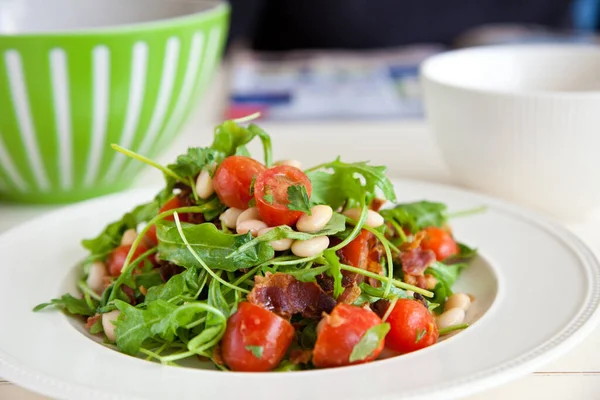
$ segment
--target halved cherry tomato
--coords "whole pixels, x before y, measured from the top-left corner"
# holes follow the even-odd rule
[[[390,330],[386,337],[385,345],[392,350],[402,353],[407,353],[427,347],[436,343],[438,336],[438,329],[434,319],[431,313],[423,304],[418,301],[409,299],[399,299],[386,320],[390,325]]]
[[[436,255],[436,260],[441,261],[453,255],[459,254],[459,248],[456,242],[446,230],[436,227],[429,227],[424,229],[425,236],[420,245],[423,250],[432,250]]]
[[[312,192],[312,185],[308,176],[299,169],[291,166],[282,165],[271,168],[259,175],[256,181],[254,194],[258,210],[263,221],[270,226],[288,225],[293,226],[303,214],[303,212],[290,210],[287,206],[289,204],[288,193],[289,186],[304,186],[309,197]]]
[[[316,367],[323,368],[335,367],[368,362],[374,360],[379,356],[384,346],[384,341],[375,349],[371,355],[362,360],[350,362],[350,356],[354,348],[369,329],[382,323],[381,319],[372,311],[359,307],[341,303],[334,308],[330,315],[326,315],[319,324],[317,338],[313,353],[313,363]]]
[[[250,192],[252,181],[267,169],[264,165],[257,161],[251,158],[242,156],[230,156],[220,164],[213,177],[213,183],[215,191],[222,203],[229,207],[233,207],[241,209],[247,209],[252,196]]]
[[[226,330],[221,342],[221,349],[224,362],[234,371],[255,372],[269,371],[276,367],[284,357],[295,335],[295,331],[291,323],[270,311],[259,306],[247,302],[243,302],[238,305],[238,310],[228,319]]]
[[[107,264],[109,271],[110,275],[116,277],[120,275],[127,256],[132,246],[130,245],[122,245],[113,250],[111,254],[107,257]],[[141,245],[137,246],[132,257],[131,262],[135,261],[139,257],[148,250],[144,245],[140,244]]]
[[[166,202],[159,210],[159,214],[167,211],[183,207],[187,206],[186,205],[183,199],[179,196],[175,196]],[[152,225],[148,230],[144,238],[149,242],[149,245],[154,245],[158,243],[156,232],[156,226]],[[179,217],[181,222],[188,222],[188,214],[180,214]],[[173,215],[171,215],[167,217],[166,216],[165,220],[174,221]]]

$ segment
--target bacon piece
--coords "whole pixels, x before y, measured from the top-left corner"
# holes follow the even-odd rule
[[[294,349],[290,351],[290,354],[289,359],[292,364],[307,364],[311,361],[312,357],[312,350],[300,349]]]
[[[100,314],[96,314],[95,316],[89,317],[88,318],[86,322],[85,327],[88,331],[92,328],[92,326],[96,324],[97,321],[101,319],[101,315]]]
[[[345,288],[344,292],[338,297],[337,301],[340,303],[353,304],[360,295],[361,294],[361,290],[356,283],[353,283],[352,286]]]
[[[412,241],[410,242],[403,243],[399,248],[403,251],[408,251],[416,249],[420,246],[421,242],[425,237],[427,232],[423,231],[418,231],[414,236]]]
[[[323,312],[331,312],[336,305],[336,301],[331,296],[327,295],[317,283],[313,282],[300,282],[290,275],[282,273],[267,273],[265,277],[255,276],[255,286],[247,297],[250,303],[258,305],[279,315],[285,318],[290,318],[292,315],[299,314],[306,318],[320,318]]]
[[[417,276],[422,276],[425,269],[435,261],[436,257],[434,252],[430,250],[423,250],[419,248],[403,252],[400,256],[400,260],[402,265],[402,270],[407,274]]]
[[[378,198],[374,198],[369,207],[371,210],[375,211],[379,211],[381,208],[386,202],[386,200]]]

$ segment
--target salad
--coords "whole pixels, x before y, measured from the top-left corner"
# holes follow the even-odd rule
[[[303,170],[297,160],[273,162],[270,136],[255,124],[244,125],[256,116],[227,121],[216,127],[211,147],[190,149],[166,167],[114,144],[114,149],[163,171],[166,184],[153,200],[138,206],[110,224],[97,237],[81,242],[90,255],[82,262],[78,296],[68,294],[35,307],[35,312],[51,306],[82,318],[91,334],[103,336],[106,344],[124,353],[171,365],[188,358],[199,358],[225,371],[287,371],[344,366],[369,362],[390,354],[400,355],[434,345],[440,336],[466,328],[465,313],[474,299],[465,293],[453,293],[452,286],[477,251],[455,240],[448,224],[451,215],[443,203],[425,201],[397,204],[393,186],[386,176],[386,168],[364,162],[346,163],[339,159]],[[250,157],[246,145],[254,139],[261,140],[265,158],[262,162]]]

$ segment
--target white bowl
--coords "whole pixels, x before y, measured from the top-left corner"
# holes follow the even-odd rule
[[[581,218],[600,209],[600,47],[587,45],[512,45],[474,48],[443,53],[426,60],[421,68],[427,116],[448,167],[458,183],[544,210],[562,218]]]

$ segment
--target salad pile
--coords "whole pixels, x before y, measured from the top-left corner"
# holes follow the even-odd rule
[[[340,159],[303,170],[297,160],[273,162],[270,136],[255,124],[245,125],[250,119],[227,121],[216,127],[211,147],[190,149],[166,167],[113,144],[118,151],[162,170],[166,186],[149,203],[140,205],[107,226],[97,237],[82,242],[90,255],[82,262],[78,296],[66,295],[35,307],[35,312],[50,306],[84,318],[90,334],[103,335],[106,343],[125,353],[171,365],[188,358],[198,358],[226,371],[286,371],[344,366],[376,360],[387,347],[387,354],[403,354],[431,346],[443,335],[468,327],[462,322],[473,298],[463,293],[454,293],[451,288],[476,251],[455,240],[447,222],[450,217],[445,204],[425,201],[397,205],[394,188],[386,176],[386,168],[362,162],[346,163]],[[263,142],[264,163],[250,157],[246,145],[256,137]]]

